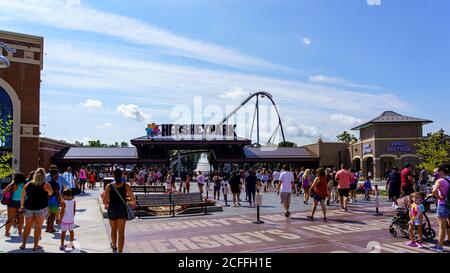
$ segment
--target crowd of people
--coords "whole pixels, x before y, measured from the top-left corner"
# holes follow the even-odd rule
[[[10,197],[7,202],[8,210],[8,216],[5,228],[5,237],[11,236],[10,230],[14,222],[17,224],[18,234],[22,239],[22,243],[20,249],[24,250],[32,230],[34,227],[34,240],[33,251],[44,249],[39,243],[44,223],[46,224],[46,228],[45,232],[52,233],[56,233],[55,224],[60,225],[61,239],[60,249],[64,251],[67,248],[74,249],[74,222],[76,210],[76,202],[74,199],[73,189],[75,189],[74,181],[67,181],[58,171],[56,166],[52,166],[47,174],[43,168],[39,168],[29,174],[27,179],[23,173],[15,173],[12,183],[7,186],[3,191],[3,196],[9,195]],[[70,232],[70,241],[69,245],[65,245],[66,233]]]
[[[114,177],[114,182],[107,185],[102,196],[107,209],[111,232],[111,247],[114,252],[123,252],[125,238],[125,227],[128,216],[127,208],[128,204],[135,205],[135,197],[129,184],[146,185],[165,185],[168,193],[189,193],[191,189],[191,181],[196,180],[200,193],[207,194],[212,189],[214,194],[210,197],[216,200],[222,199],[228,207],[228,196],[231,192],[233,206],[237,207],[241,206],[243,192],[250,207],[256,207],[256,196],[262,192],[274,192],[279,196],[285,217],[289,218],[292,213],[291,206],[292,198],[301,197],[306,206],[312,201],[311,211],[307,218],[314,221],[319,204],[322,211],[322,220],[327,222],[327,206],[338,204],[343,212],[348,211],[348,204],[356,201],[356,193],[359,188],[364,194],[364,199],[369,201],[372,193],[379,202],[380,192],[377,185],[373,189],[371,181],[371,173],[363,173],[352,169],[343,164],[340,169],[330,168],[311,169],[307,168],[292,169],[285,165],[280,169],[270,170],[264,168],[241,170],[225,173],[213,172],[206,175],[201,172],[194,173],[185,171],[178,173],[171,171],[164,172],[154,169],[137,169],[127,172],[117,168],[112,172],[89,170],[83,167],[76,171],[69,167],[62,175],[53,164],[47,172],[42,167],[32,172],[26,177],[21,173],[16,173],[12,182],[3,190],[3,196],[9,196],[8,207],[8,217],[5,227],[5,236],[10,236],[11,226],[15,224],[22,239],[21,249],[25,249],[28,239],[34,227],[34,241],[33,250],[43,249],[39,243],[44,222],[46,227],[45,232],[54,233],[59,229],[61,236],[60,250],[74,249],[74,226],[76,210],[75,196],[84,192],[86,183],[89,189],[95,189],[96,183],[106,177]],[[431,250],[442,252],[446,233],[450,236],[449,204],[450,172],[448,166],[439,166],[431,177],[423,168],[415,179],[411,164],[406,164],[402,170],[393,167],[387,175],[387,191],[389,199],[393,202],[392,206],[396,209],[400,198],[410,198],[409,212],[411,240],[407,246],[422,247],[423,201],[424,196],[435,196],[437,200],[437,216],[439,227],[438,243]],[[69,244],[65,245],[66,233],[69,232]],[[418,241],[414,233],[418,232]]]

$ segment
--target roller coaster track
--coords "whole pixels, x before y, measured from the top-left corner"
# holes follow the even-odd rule
[[[268,141],[269,144],[273,138],[275,140],[275,136],[279,128],[280,128],[282,136],[283,141],[285,142],[285,136],[282,122],[281,117],[271,94],[267,92],[262,91],[258,91],[249,95],[245,100],[243,100],[241,104],[237,107],[223,119],[221,123],[218,124],[218,126],[222,126],[222,125],[227,123],[229,119],[254,98],[256,97],[255,112],[253,119],[252,126],[250,134],[250,139],[253,132],[253,127],[256,118],[257,128],[257,144],[260,144],[259,129],[259,98],[267,98],[272,104],[276,111],[278,118],[278,125],[277,127]]]

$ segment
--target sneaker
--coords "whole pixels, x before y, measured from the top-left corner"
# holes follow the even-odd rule
[[[444,252],[444,250],[442,246],[436,245],[434,247],[430,247],[429,250],[435,252]]]
[[[415,243],[417,242],[408,242],[410,243],[405,243],[405,246],[412,247],[417,247],[419,246]]]

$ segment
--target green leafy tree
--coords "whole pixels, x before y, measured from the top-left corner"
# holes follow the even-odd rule
[[[352,134],[346,131],[344,131],[344,132],[337,136],[337,138],[340,142],[351,143],[353,141],[357,141],[357,138]]]
[[[108,145],[103,143],[102,144],[100,140],[95,140],[91,141],[88,141],[87,145],[85,146],[88,147],[92,147],[101,148],[108,147]]]
[[[293,142],[287,141],[283,141],[279,143],[278,146],[279,147],[297,147],[297,144]]]
[[[450,159],[449,154],[450,145],[446,138],[445,131],[442,129],[437,132],[429,133],[423,140],[416,144],[417,149],[417,153],[423,162],[418,165],[419,168],[424,168],[431,173],[432,173],[435,168],[441,164],[448,163]]]
[[[122,141],[120,145],[122,147],[129,147],[129,144],[127,142],[123,141]]]
[[[0,179],[2,179],[8,177],[14,173],[14,171],[11,165],[11,161],[13,157],[13,153],[9,152],[6,151],[1,153],[0,160]],[[8,118],[5,122],[3,119],[0,119],[0,146],[2,146],[3,147],[6,142],[8,137],[12,136],[12,125],[13,121],[9,115]]]

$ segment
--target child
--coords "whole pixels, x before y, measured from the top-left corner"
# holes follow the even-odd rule
[[[421,203],[421,198],[420,193],[416,192],[411,195],[412,203],[409,208],[409,215],[410,219],[409,226],[409,233],[411,242],[405,244],[408,246],[413,247],[423,248],[422,241],[422,230],[423,218],[423,214],[425,210],[424,206]],[[418,241],[416,244],[414,232],[417,228],[418,236]]]
[[[378,186],[379,185],[375,185],[375,199],[376,211],[377,215],[379,213],[380,197],[380,192]]]
[[[69,248],[73,249],[75,248],[73,244],[74,238],[74,220],[76,209],[76,203],[73,197],[72,191],[70,189],[66,189],[63,193],[63,201],[61,204],[61,211],[60,215],[61,223],[61,243],[60,250],[65,251],[66,245],[64,245],[65,238],[66,236],[66,232],[69,231],[70,235],[70,241]]]
[[[228,206],[229,206],[227,202],[227,197],[229,189],[229,185],[227,179],[225,178],[222,183],[222,190],[224,197],[225,205]]]
[[[370,182],[370,177],[367,176],[364,183],[365,195],[365,200],[368,201],[370,200],[370,193],[372,189],[371,180]]]

